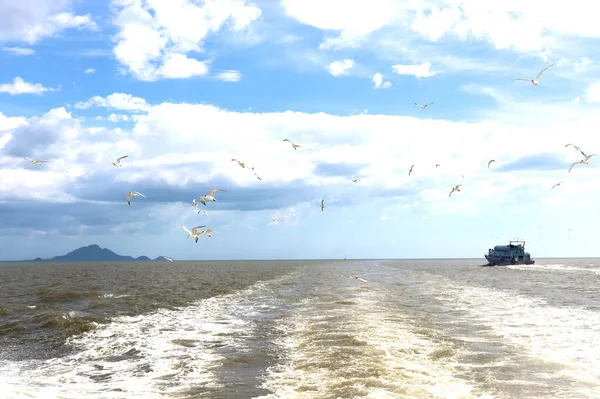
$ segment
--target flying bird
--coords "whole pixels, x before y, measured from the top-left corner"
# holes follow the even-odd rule
[[[112,162],[112,164],[116,167],[120,167],[124,166],[120,163],[121,159],[127,158],[129,156],[127,155],[119,157],[116,160],[116,162]]]
[[[489,168],[491,163],[493,162],[497,162],[493,159],[492,159],[488,162],[487,167],[488,168]]]
[[[171,258],[166,256],[162,256],[162,258],[163,258],[171,263],[174,263],[174,260]]]
[[[568,173],[569,172],[570,172],[573,167],[578,164],[589,164],[589,159],[598,154],[589,154],[591,155],[586,155],[584,159],[580,161],[574,162],[569,169]]]
[[[408,172],[409,176],[410,176],[413,170],[414,166],[415,165],[411,165],[410,169],[409,170],[409,174]]]
[[[414,103],[414,104],[422,109],[425,109],[434,103],[432,102],[424,105],[420,105],[416,103]]]
[[[147,198],[144,195],[138,192],[134,191],[130,192],[126,195],[126,200],[129,206],[130,204],[130,198],[133,196],[141,196],[145,198]]]
[[[240,161],[236,159],[231,159],[231,161],[233,161],[237,162],[240,167],[245,168],[246,168],[246,164],[245,163]]]
[[[199,199],[205,206],[206,204],[206,200],[213,201],[217,201],[215,197],[214,196],[217,191],[225,192],[228,190],[214,189],[215,188],[211,189],[208,195],[201,196]]]
[[[199,236],[202,234],[197,232],[198,229],[201,228],[205,227],[205,225],[203,225],[199,226],[193,227],[191,231],[189,230],[184,226],[182,226],[185,231],[188,232],[188,236],[185,238],[195,238],[195,241],[197,244]]]
[[[198,214],[203,213],[208,217],[209,216],[207,211],[203,209],[201,209],[197,211]]]
[[[26,157],[23,158],[31,163],[30,164],[41,166],[43,162],[44,163],[46,163],[49,161],[33,160]]]
[[[347,277],[363,282],[368,282],[368,281],[357,276],[352,275],[348,275]]]
[[[278,222],[276,218],[274,217],[272,217],[272,219],[274,223],[274,224],[278,224]]]
[[[559,182],[554,185],[553,185],[551,189],[555,189],[554,188],[561,185],[562,183],[562,181],[559,181]]]
[[[192,201],[192,207],[196,207],[197,205],[197,201],[196,203],[195,197]]]
[[[462,184],[459,184],[452,188],[452,189],[449,195],[449,198],[456,190],[456,192],[460,192],[460,186],[462,186]]]
[[[440,165],[438,164],[434,165],[437,167],[440,167]]]
[[[360,180],[356,178],[355,178],[353,174],[352,176],[352,180],[350,180],[354,183],[358,182]]]
[[[301,148],[301,146],[292,142],[291,140],[286,138],[286,139],[282,140],[285,142],[285,141],[290,142],[293,147],[294,150],[298,149],[296,148]]]
[[[565,147],[571,146],[575,147],[573,148],[578,151],[585,157],[587,155],[580,149],[581,148],[573,144],[569,143],[570,144],[565,145]]]
[[[199,235],[204,235],[210,237],[212,237],[211,233],[213,230],[209,228],[205,231],[200,232]]]
[[[252,167],[251,170],[257,178],[258,180],[262,180],[257,174],[255,171],[254,167]]]
[[[554,65],[554,63],[551,64],[539,72],[535,79],[531,79],[521,78],[513,79],[516,80],[531,82],[534,86],[540,85],[538,81],[542,74],[548,69]]]
[[[320,208],[321,206],[321,211],[324,211],[325,206],[323,198],[321,201],[321,205]]]

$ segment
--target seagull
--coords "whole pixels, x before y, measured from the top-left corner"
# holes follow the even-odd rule
[[[488,169],[489,167],[492,162],[497,162],[493,159],[492,159],[488,162],[487,167]]]
[[[43,164],[41,163],[47,163],[48,161],[33,160],[26,157],[23,158],[26,160],[27,160],[32,164],[40,166]]]
[[[414,165],[411,165],[409,172],[409,176],[410,176],[414,167]]]
[[[205,231],[200,232],[199,235],[204,235],[210,237],[212,237],[211,233],[213,230],[209,228]]]
[[[568,173],[569,172],[570,172],[573,167],[577,164],[587,164],[589,163],[589,159],[598,154],[589,154],[591,155],[586,155],[584,159],[580,161],[574,162],[569,169]]]
[[[324,201],[322,198],[321,203],[321,204],[320,208],[321,206],[321,211],[324,211],[325,203],[324,205]]]
[[[294,149],[295,151],[297,148],[301,148],[301,146],[292,142],[292,141],[286,138],[287,139],[282,140],[285,142],[286,141],[290,142]]]
[[[359,181],[359,179],[355,178],[353,174],[352,177],[352,182],[355,183]]]
[[[205,200],[213,201],[217,201],[215,197],[214,196],[217,191],[227,192],[226,191],[228,190],[214,189],[215,188],[211,189],[208,195],[201,196],[199,199],[205,206],[206,204]]]
[[[231,161],[234,161],[238,163],[242,168],[246,168],[246,164],[245,163],[240,161],[236,159],[231,159]]]
[[[424,105],[420,105],[416,103],[414,103],[414,104],[422,109],[425,109],[434,103],[432,102]]]
[[[161,257],[168,261],[172,263],[174,263],[174,260],[172,258],[165,256],[163,256]]]
[[[440,167],[440,165],[438,164],[434,165],[437,167]]]
[[[121,165],[120,160],[128,157],[128,155],[126,155],[124,156],[118,157],[116,160],[116,162],[112,162],[112,164],[116,167],[122,167],[122,163]]]
[[[198,214],[203,213],[208,217],[209,216],[206,210],[202,209],[198,210],[197,214],[198,212]]]
[[[195,241],[197,244],[198,240],[198,239],[201,234],[196,231],[200,228],[206,227],[204,226],[206,225],[203,225],[199,226],[193,227],[191,231],[189,230],[184,226],[182,226],[185,231],[188,232],[188,236],[185,238],[195,238]]]
[[[580,149],[581,148],[573,144],[569,143],[570,144],[565,145],[565,147],[571,146],[575,147],[573,148],[578,151],[585,157],[587,155]]]
[[[133,196],[138,196],[138,195],[143,197],[146,198],[144,195],[138,192],[134,191],[130,192],[126,195],[126,200],[129,206],[130,204],[130,198]]]
[[[368,281],[359,277],[351,275],[346,276],[348,277],[356,280],[358,280],[362,282],[368,282]]]
[[[538,81],[542,74],[548,69],[554,65],[554,63],[552,63],[552,64],[545,68],[539,72],[535,79],[531,79],[519,78],[513,80],[517,80],[530,82],[535,86],[539,85],[539,83]]]
[[[453,188],[452,189],[449,195],[449,198],[456,190],[456,192],[460,192],[460,186],[462,186],[462,184],[459,184],[457,185]]]
[[[255,171],[254,167],[252,167],[251,170],[257,178],[258,180],[262,180],[257,174]]]
[[[278,222],[276,218],[274,217],[272,217],[272,219],[274,223],[274,224],[278,224]]]
[[[561,181],[557,183],[553,186],[552,187],[551,189],[555,189],[554,188],[561,185],[562,181]]]
[[[196,203],[195,197],[192,201],[192,207],[196,207],[197,205],[197,201]]]

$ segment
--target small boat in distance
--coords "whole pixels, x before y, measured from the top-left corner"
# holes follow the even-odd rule
[[[499,245],[489,249],[487,254],[484,255],[488,262],[488,266],[522,265],[530,265],[536,263],[531,258],[530,254],[525,251],[525,241],[510,241],[508,245]]]

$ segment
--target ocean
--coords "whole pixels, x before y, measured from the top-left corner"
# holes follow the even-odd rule
[[[284,398],[600,398],[600,259],[539,259],[531,266],[481,267],[485,259],[469,260],[396,260],[203,262],[51,263],[0,263],[0,398]]]

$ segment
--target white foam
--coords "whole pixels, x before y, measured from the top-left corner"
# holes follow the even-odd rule
[[[494,333],[502,337],[508,344],[521,348],[528,356],[536,358],[541,362],[553,362],[563,366],[557,373],[583,383],[578,394],[584,394],[586,384],[600,388],[600,352],[597,347],[600,334],[600,314],[583,308],[550,306],[544,300],[525,297],[515,292],[471,286],[461,286],[447,282],[444,292],[447,299],[453,301],[458,308],[466,312],[466,316],[461,318],[461,322],[468,323],[470,319],[475,323],[487,325],[492,328]]]
[[[325,296],[304,300],[296,313],[290,319],[281,321],[280,328],[285,333],[278,343],[286,361],[270,368],[264,386],[274,393],[260,397],[264,399],[283,398],[289,399],[300,398],[347,397],[362,398],[492,398],[488,393],[477,393],[467,380],[454,377],[455,364],[449,355],[440,361],[433,356],[445,348],[438,343],[412,332],[411,327],[396,310],[381,301],[380,293],[350,286],[354,293],[345,304],[336,303],[334,298]]]
[[[172,396],[173,393],[196,386],[215,387],[214,368],[218,369],[221,358],[215,348],[224,345],[237,351],[248,350],[248,342],[238,337],[252,337],[251,316],[277,307],[268,287],[293,277],[288,276],[265,283],[259,283],[252,287],[234,294],[206,299],[179,310],[159,310],[150,314],[118,318],[92,331],[69,339],[67,343],[79,350],[75,354],[43,361],[0,362],[0,391],[4,398],[50,398],[55,397],[76,398],[91,397],[114,398],[159,398]]]

